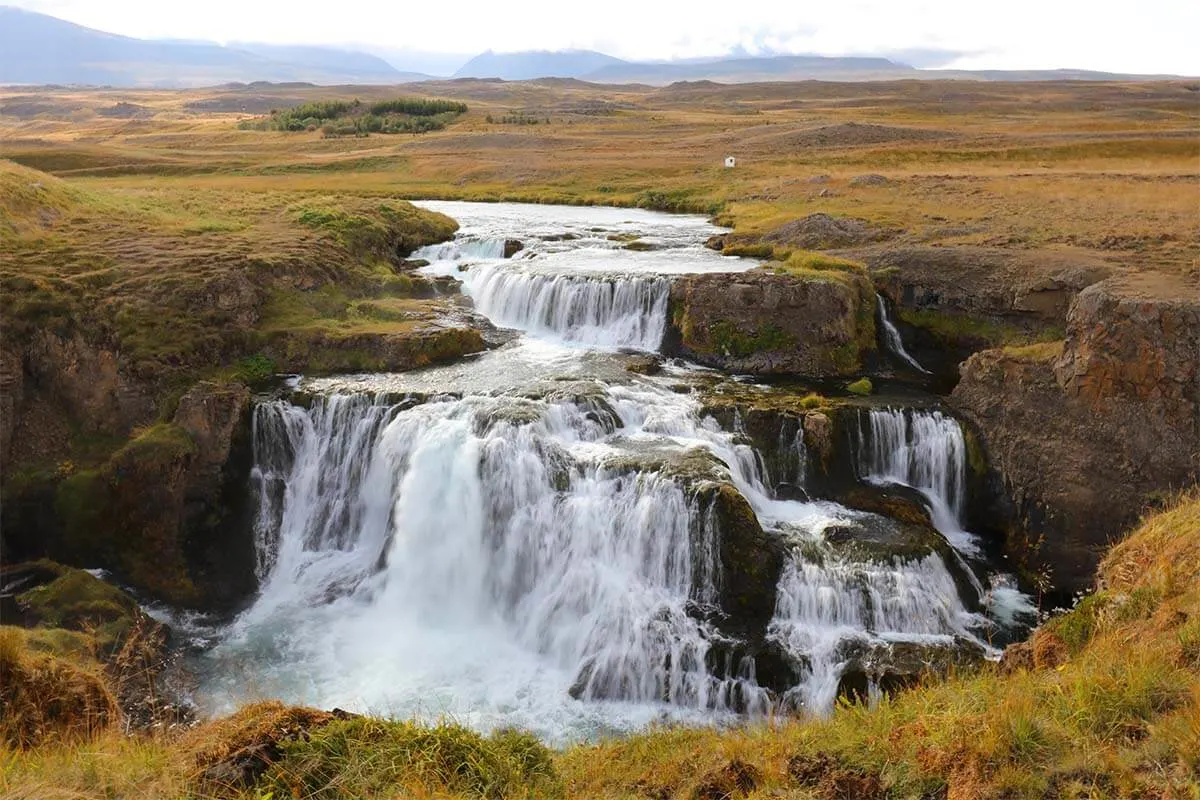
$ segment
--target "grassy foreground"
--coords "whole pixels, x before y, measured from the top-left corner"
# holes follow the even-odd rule
[[[486,738],[451,723],[430,726],[261,703],[233,716],[179,732],[125,736],[97,686],[98,670],[68,648],[35,644],[49,637],[4,629],[0,651],[3,744],[0,748],[0,795],[15,798],[689,798],[708,800],[720,798],[1200,798],[1200,495],[1193,491],[1145,522],[1109,553],[1100,570],[1099,589],[1070,612],[1045,623],[1028,643],[1009,649],[1000,665],[922,685],[871,708],[844,704],[825,720],[789,720],[726,731],[684,728],[656,729],[633,737],[551,751],[520,731],[499,731]],[[60,710],[58,726],[44,726],[40,745],[14,735],[13,694],[23,686],[36,688],[38,702]]]

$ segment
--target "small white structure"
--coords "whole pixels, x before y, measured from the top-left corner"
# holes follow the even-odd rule
[[[736,165],[736,158],[732,156],[726,156],[724,160],[724,168],[734,168]]]

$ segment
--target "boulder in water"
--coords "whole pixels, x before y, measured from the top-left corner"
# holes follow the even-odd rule
[[[503,257],[506,259],[511,258],[517,253],[524,249],[524,245],[520,240],[512,239],[506,239],[503,248]]]

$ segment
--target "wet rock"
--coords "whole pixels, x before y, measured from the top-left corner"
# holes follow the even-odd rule
[[[833,438],[833,424],[829,416],[821,412],[815,412],[804,415],[803,425],[805,444],[821,461],[826,462],[832,457],[834,445]]]
[[[727,244],[727,234],[718,234],[709,237],[705,242],[705,247],[719,252],[724,250]]]
[[[710,514],[717,527],[720,571],[718,586],[719,604],[729,617],[727,629],[739,638],[754,639],[763,635],[775,609],[775,592],[785,557],[785,548],[780,540],[764,532],[748,502],[732,484],[720,483],[703,488],[698,496],[702,514]]]
[[[985,661],[985,652],[982,646],[968,639],[956,637],[944,643],[850,639],[844,641],[839,648],[839,659],[846,663],[839,686],[839,696],[858,702],[866,702],[870,683],[887,695],[915,685],[923,675],[932,674],[943,676],[953,671],[959,673],[975,669]]]
[[[662,370],[663,360],[661,357],[653,355],[634,355],[624,360],[625,369],[636,374],[640,374],[650,376],[659,374]]]
[[[503,246],[503,257],[507,259],[512,257],[517,253],[524,249],[524,244],[520,240],[512,239],[506,239]]]

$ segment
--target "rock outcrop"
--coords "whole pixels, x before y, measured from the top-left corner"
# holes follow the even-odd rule
[[[868,265],[875,286],[891,300],[897,311],[906,344],[921,364],[939,374],[953,374],[958,364],[975,352],[1014,341],[1060,335],[1072,300],[1085,288],[1115,274],[1112,266],[1092,253],[1078,250],[1028,251],[981,247],[938,247],[905,245],[850,252]]]
[[[875,299],[870,283],[862,274],[833,271],[801,275],[763,270],[755,270],[737,275],[717,274],[683,276],[671,288],[672,324],[664,349],[709,365],[740,373],[817,376],[846,375],[858,372],[875,348]]]
[[[120,581],[154,598],[180,606],[215,608],[230,607],[254,589],[253,546],[246,532],[249,528],[246,485],[250,467],[249,392],[244,386],[201,382],[183,396],[173,420],[143,429],[99,467],[80,469],[69,466],[9,490],[4,511],[6,548],[16,556],[49,556],[68,563],[108,569]]]
[[[1200,479],[1200,287],[1184,279],[1135,275],[1101,282],[1082,291],[1070,308],[1065,344],[980,352],[967,361],[950,402],[977,428],[1001,484],[1002,507],[996,510],[1011,520],[1008,551],[1032,571],[1048,566],[1054,586],[1065,593],[1087,588],[1102,552],[1154,501]]]

